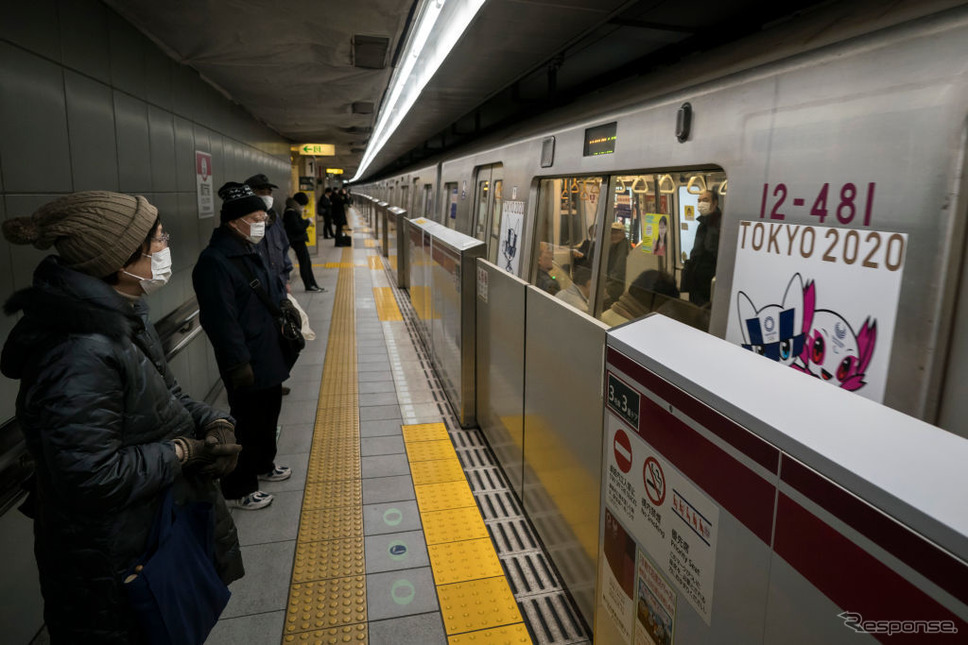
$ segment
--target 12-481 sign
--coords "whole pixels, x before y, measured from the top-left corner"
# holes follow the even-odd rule
[[[607,389],[606,393],[607,405],[617,414],[625,420],[637,431],[639,427],[640,398],[638,393],[610,372],[607,379]]]

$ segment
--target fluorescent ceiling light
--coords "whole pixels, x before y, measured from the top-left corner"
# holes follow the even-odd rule
[[[405,56],[393,73],[386,99],[380,108],[373,134],[356,175],[350,181],[355,181],[360,178],[410,110],[424,88],[431,79],[486,0],[422,0],[415,22],[415,28],[409,33]]]

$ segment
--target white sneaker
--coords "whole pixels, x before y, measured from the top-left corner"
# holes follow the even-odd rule
[[[287,466],[277,466],[270,472],[258,475],[258,479],[262,481],[275,482],[283,481],[289,479],[292,474],[291,469]]]
[[[257,510],[266,507],[274,500],[274,495],[260,491],[256,491],[241,498],[233,499],[226,499],[227,506],[231,508],[237,508],[245,510]]]

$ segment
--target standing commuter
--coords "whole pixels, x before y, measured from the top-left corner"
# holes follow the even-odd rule
[[[332,217],[332,202],[331,197],[332,193],[332,189],[327,187],[317,203],[317,214],[323,218],[324,224],[322,228],[322,235],[323,239],[335,238],[332,227],[333,220]]]
[[[264,257],[256,248],[264,237],[267,217],[264,202],[245,184],[228,182],[217,193],[223,201],[220,215],[221,226],[214,231],[208,247],[202,251],[192,276],[200,311],[201,324],[212,344],[233,415],[237,420],[236,435],[243,448],[236,471],[221,480],[222,490],[230,506],[248,510],[260,509],[270,504],[274,496],[257,489],[259,481],[282,481],[292,476],[289,467],[275,465],[277,424],[281,406],[281,383],[287,378],[295,357],[288,354],[282,343],[278,322],[262,298],[280,304],[286,295],[270,277]]]
[[[272,195],[272,189],[279,187],[271,183],[265,174],[258,174],[247,179],[245,183],[262,199],[265,204],[268,218],[265,236],[265,244],[257,247],[262,251],[272,273],[280,283],[280,288],[287,293],[291,291],[289,284],[290,274],[293,268],[288,252],[290,244],[284,225],[277,225],[279,218],[276,211],[273,207],[274,199]]]
[[[719,208],[718,198],[713,192],[708,190],[700,193],[697,209],[701,215],[697,219],[699,223],[693,247],[683,269],[680,282],[681,290],[688,292],[690,302],[701,307],[711,301],[711,284],[716,272],[722,214]]]
[[[5,303],[6,314],[23,313],[4,344],[0,368],[7,377],[21,380],[16,415],[36,469],[22,510],[34,522],[34,547],[44,602],[44,619],[53,643],[127,644],[148,642],[122,590],[122,577],[144,552],[156,516],[169,488],[177,502],[204,501],[215,505],[215,569],[226,584],[244,575],[235,526],[213,479],[231,472],[240,448],[235,442],[231,417],[185,395],[171,372],[142,296],[161,288],[172,274],[168,241],[155,208],[144,198],[100,190],[70,194],[43,206],[30,217],[12,218],[3,223],[3,235],[12,243],[57,250],[38,264],[31,287],[17,292]]]
[[[299,265],[300,275],[306,292],[321,292],[326,291],[316,283],[312,268],[311,260],[307,247],[308,237],[307,230],[311,222],[301,216],[303,207],[308,204],[308,196],[303,192],[297,192],[293,197],[287,200],[285,210],[283,214],[283,221],[290,245],[295,252]]]
[[[331,195],[331,203],[332,217],[335,228],[335,236],[337,240],[344,235],[344,228],[347,223],[345,204],[345,193],[341,190],[339,191],[333,191]]]

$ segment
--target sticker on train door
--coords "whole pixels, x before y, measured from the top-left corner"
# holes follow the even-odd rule
[[[728,316],[726,339],[754,352],[840,388],[853,391],[876,402],[883,403],[908,238],[906,234],[768,222],[741,221]]]
[[[520,239],[523,227],[524,201],[510,201],[503,201],[500,226],[501,233],[498,250],[498,265],[503,269],[513,275],[517,275],[520,261]]]

